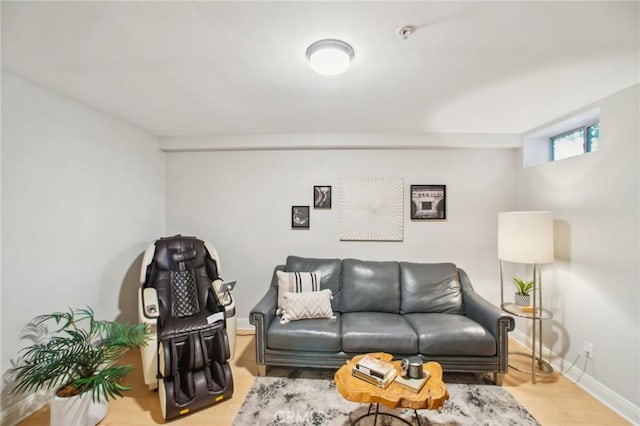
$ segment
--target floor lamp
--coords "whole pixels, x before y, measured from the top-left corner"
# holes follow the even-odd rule
[[[532,333],[532,347],[531,354],[524,354],[531,357],[531,371],[525,370],[509,365],[514,369],[524,372],[531,373],[533,384],[536,380],[536,375],[550,375],[553,371],[551,365],[542,359],[542,319],[550,319],[552,313],[542,308],[542,295],[541,264],[554,262],[553,229],[553,219],[550,212],[542,211],[515,211],[498,213],[498,257],[500,261],[501,303],[502,309],[516,316],[533,320]],[[513,303],[505,303],[504,298],[503,280],[504,261],[533,265],[532,311],[521,310]],[[539,352],[536,358],[536,348]],[[536,327],[538,331],[536,336]]]

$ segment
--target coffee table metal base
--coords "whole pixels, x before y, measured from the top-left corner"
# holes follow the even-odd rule
[[[407,420],[395,414],[387,412],[379,412],[379,403],[375,403],[375,410],[376,411],[372,412],[373,403],[370,403],[367,413],[359,417],[351,423],[352,425],[356,425],[363,419],[374,415],[374,421],[373,426],[377,425],[377,419],[379,415],[394,418],[410,426],[413,426],[413,424]],[[421,426],[420,419],[416,410],[414,408],[414,412],[418,426]]]

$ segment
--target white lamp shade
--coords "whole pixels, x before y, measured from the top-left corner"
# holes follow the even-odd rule
[[[553,225],[553,219],[550,212],[542,211],[517,211],[515,212],[502,212],[498,214],[498,258],[505,261],[533,264],[540,264],[553,262],[554,258]]]

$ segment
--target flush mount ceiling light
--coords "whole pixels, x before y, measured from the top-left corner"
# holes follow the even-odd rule
[[[349,66],[351,61],[354,57],[354,50],[349,44],[343,41],[334,39],[325,39],[314,42],[307,48],[306,55],[313,70],[320,74],[327,75],[336,75],[346,71]]]

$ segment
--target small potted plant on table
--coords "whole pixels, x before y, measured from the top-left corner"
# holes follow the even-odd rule
[[[84,426],[95,425],[106,415],[108,399],[123,396],[122,392],[132,388],[120,382],[134,367],[128,365],[120,365],[116,363],[128,349],[144,345],[149,335],[144,324],[129,325],[118,322],[95,320],[93,309],[87,308],[42,315],[34,318],[32,324],[38,327],[54,321],[56,328],[46,343],[38,343],[24,348],[23,364],[16,368],[16,385],[14,392],[36,391],[40,389],[56,389],[55,394],[51,403],[51,425],[67,426],[71,425]]]
[[[533,281],[527,281],[517,276],[512,279],[517,288],[515,295],[515,301],[516,305],[525,307],[530,306],[530,293],[533,288]]]

